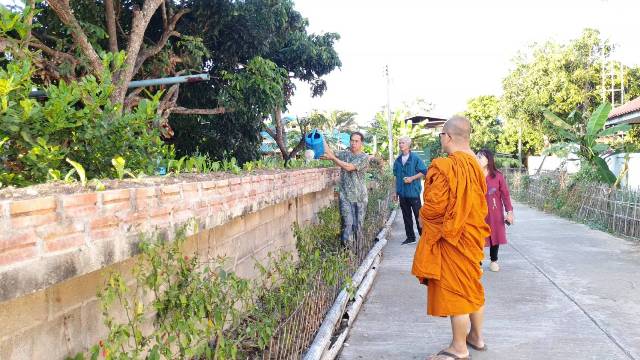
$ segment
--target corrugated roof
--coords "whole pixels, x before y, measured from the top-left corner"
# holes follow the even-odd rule
[[[613,109],[609,114],[608,119],[612,119],[617,117],[631,113],[640,111],[640,97],[626,103]]]

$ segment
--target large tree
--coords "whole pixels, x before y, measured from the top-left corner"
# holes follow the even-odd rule
[[[478,150],[482,148],[486,148],[495,151],[498,142],[498,138],[501,131],[501,124],[498,119],[499,111],[499,100],[496,96],[490,95],[479,96],[469,100],[467,103],[467,110],[463,113],[470,121],[472,126],[471,147]]]
[[[565,44],[559,44],[551,41],[541,44],[534,44],[529,52],[519,54],[514,60],[514,68],[503,81],[503,95],[501,101],[501,112],[507,122],[507,128],[501,139],[501,147],[502,151],[516,149],[519,127],[528,140],[523,147],[524,152],[529,154],[539,152],[542,148],[544,133],[548,134],[553,142],[558,138],[551,128],[545,124],[541,109],[545,108],[563,118],[567,118],[572,111],[577,109],[586,116],[592,113],[602,100],[602,77],[603,63],[608,66],[613,49],[609,41],[603,39],[597,30],[585,29],[579,38],[572,40]],[[638,67],[626,67],[625,86],[628,98],[640,95],[638,85],[640,81]],[[604,88],[611,87],[610,78],[605,78]],[[585,119],[576,119],[576,121],[585,121]]]
[[[297,79],[310,84],[313,96],[321,96],[326,89],[326,82],[321,78],[342,64],[333,46],[339,37],[337,33],[311,34],[307,32],[308,21],[295,9],[292,1],[284,0],[263,1],[259,0],[240,1],[216,0],[194,2],[184,24],[192,27],[184,32],[201,34],[204,44],[211,54],[207,63],[213,78],[210,91],[204,92],[197,87],[183,89],[178,102],[188,105],[206,103],[221,107],[234,109],[234,113],[226,115],[228,119],[237,119],[228,126],[254,129],[261,127],[275,139],[283,158],[287,160],[304,148],[303,136],[308,127],[301,123],[302,134],[293,145],[287,142],[281,116],[295,90],[293,80]],[[185,143],[180,137],[195,133],[218,134],[211,137],[199,137],[195,146],[215,157],[223,156],[227,142],[242,143],[235,155],[243,160],[255,157],[260,138],[236,138],[221,142],[216,139],[242,133],[238,130],[230,132],[227,126],[223,132],[217,126],[219,117],[203,114],[190,117],[189,126],[177,133],[177,143]],[[175,128],[185,123],[183,116],[173,116],[171,122]],[[259,69],[247,65],[258,56],[261,60]],[[230,92],[242,92],[245,96],[226,96],[230,89],[236,89]],[[257,100],[255,91],[259,89],[268,89]],[[277,83],[282,83],[279,91],[272,86]],[[266,119],[272,126],[262,126]]]

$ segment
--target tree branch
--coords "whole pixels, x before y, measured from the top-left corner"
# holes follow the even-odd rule
[[[136,74],[142,66],[145,61],[150,57],[154,56],[160,52],[165,46],[170,37],[175,36],[180,36],[182,35],[174,30],[180,18],[191,11],[190,9],[182,9],[172,17],[171,21],[164,30],[163,34],[157,44],[149,48],[144,50],[138,57],[136,61],[135,66],[133,73]]]
[[[299,152],[303,149],[305,148],[305,137],[306,133],[302,131],[302,135],[300,140],[296,146],[292,149],[291,153],[288,154],[289,159],[294,158],[297,154]]]
[[[78,22],[69,6],[69,0],[48,0],[49,4],[58,17],[69,29],[76,45],[81,49],[83,53],[88,59],[93,73],[96,77],[101,78],[104,70],[101,60],[93,47],[90,43],[85,33]]]
[[[108,32],[109,40],[109,52],[115,53],[119,50],[118,47],[117,37],[115,8],[114,7],[113,0],[104,0],[105,7],[105,11],[106,23]]]
[[[133,9],[133,17],[127,50],[127,57],[123,68],[114,77],[115,88],[111,96],[112,103],[117,104],[121,104],[126,96],[127,86],[134,74],[135,64],[143,42],[144,34],[151,18],[161,4],[165,0],[145,0],[142,10],[138,9]]]

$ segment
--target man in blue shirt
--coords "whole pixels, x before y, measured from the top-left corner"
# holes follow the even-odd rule
[[[401,153],[395,161],[393,167],[393,173],[396,178],[396,196],[399,200],[404,222],[407,239],[402,244],[416,244],[416,238],[413,227],[413,216],[415,216],[418,233],[421,234],[421,228],[419,222],[419,213],[421,206],[421,202],[420,197],[422,186],[420,179],[426,175],[427,170],[423,161],[410,150],[411,138],[404,136],[399,138],[399,146]]]

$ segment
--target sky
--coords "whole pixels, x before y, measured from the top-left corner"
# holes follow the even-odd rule
[[[435,106],[430,115],[445,118],[465,110],[468,99],[482,95],[501,95],[501,80],[507,75],[512,65],[511,60],[520,51],[526,51],[532,43],[550,40],[565,42],[578,37],[585,27],[596,28],[617,46],[615,57],[627,65],[640,64],[640,0],[392,0],[295,0],[296,9],[309,20],[309,32],[338,32],[342,38],[335,45],[342,62],[342,67],[325,76],[329,88],[321,98],[311,98],[308,84],[298,83],[296,92],[288,109],[290,114],[304,116],[315,110],[324,111],[341,110],[358,112],[357,121],[362,124],[369,122],[387,103],[387,83],[384,73],[385,65],[389,66],[390,79],[389,96],[392,109],[419,97],[431,103]],[[14,0],[0,0],[3,5]]]
[[[306,84],[299,83],[288,112],[301,116],[316,110],[324,111],[339,110],[355,111],[361,124],[368,123],[387,102],[387,89],[384,68],[388,64],[390,75],[390,101],[392,109],[417,98],[422,98],[435,105],[431,115],[445,118],[465,110],[467,101],[473,97],[483,95],[500,95],[502,81],[512,66],[511,60],[520,51],[526,51],[532,43],[550,40],[564,42],[578,37],[583,29],[589,27],[599,29],[604,37],[609,39],[618,46],[614,57],[628,65],[640,64],[640,1],[636,0],[450,0],[446,1],[418,0],[370,1],[358,0],[295,0],[296,8],[310,21],[309,32],[338,32],[342,38],[335,45],[342,62],[342,67],[326,76],[328,89],[322,97],[312,98]]]

